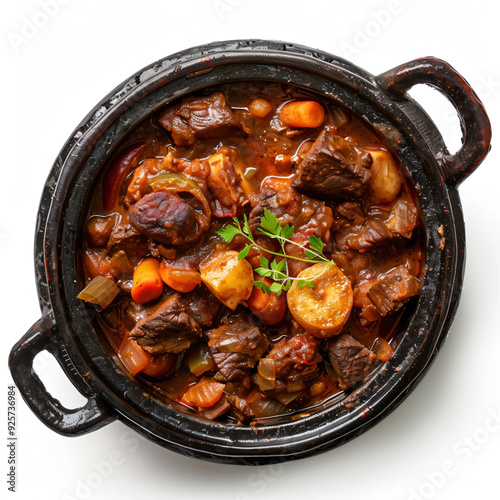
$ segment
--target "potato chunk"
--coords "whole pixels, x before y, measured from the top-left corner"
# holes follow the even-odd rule
[[[201,278],[203,282],[215,296],[230,309],[235,310],[237,306],[250,297],[253,287],[253,270],[250,264],[246,259],[238,260],[238,252],[229,250],[216,253],[201,263],[200,268]]]
[[[310,333],[319,338],[328,338],[340,333],[349,316],[353,303],[353,293],[350,281],[336,265],[327,266],[319,263],[303,270],[298,276],[298,280],[308,280],[314,282],[314,287],[305,286],[299,289],[295,280],[287,295],[287,301],[288,307],[295,320]]]
[[[390,202],[398,195],[401,190],[402,184],[398,170],[390,153],[384,150],[367,150],[372,157],[372,164],[370,169],[371,177],[369,185],[371,193],[377,202]]]

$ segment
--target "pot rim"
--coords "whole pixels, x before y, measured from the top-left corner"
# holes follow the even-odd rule
[[[465,239],[459,198],[454,185],[459,180],[450,178],[452,185],[439,181],[446,169],[435,157],[438,150],[444,158],[449,156],[439,133],[422,109],[409,98],[391,96],[388,74],[379,79],[342,59],[297,45],[260,41],[230,41],[193,48],[173,55],[143,69],[113,91],[89,113],[63,148],[48,178],[41,201],[35,250],[38,289],[44,322],[37,332],[55,332],[50,337],[70,378],[85,395],[113,408],[92,410],[104,416],[99,422],[108,422],[114,410],[128,424],[165,447],[201,458],[233,463],[267,463],[306,456],[343,443],[368,429],[400,404],[428,369],[446,337],[457,307],[462,280]],[[166,103],[147,102],[148,97],[174,83],[181,83],[170,96],[170,100],[204,86],[209,78],[224,75],[227,68],[238,71],[240,80],[249,76],[242,66],[262,71],[279,65],[281,78],[286,81],[287,73],[307,75],[329,82],[336,91],[357,92],[359,102],[341,102],[351,109],[365,105],[365,110],[380,118],[379,125],[391,123],[398,127],[399,137],[387,138],[402,160],[416,186],[424,212],[427,253],[423,291],[405,335],[400,340],[393,359],[376,370],[363,385],[342,401],[301,420],[255,429],[207,422],[165,408],[161,403],[143,395],[139,385],[124,374],[98,342],[90,348],[79,341],[85,321],[90,325],[87,309],[72,294],[75,276],[68,272],[68,263],[74,262],[80,207],[77,218],[68,201],[82,198],[103,161],[102,152],[108,157],[122,136],[103,147],[99,161],[93,154],[111,132],[117,133],[121,126],[114,124],[142,104],[151,113]],[[447,243],[444,250],[438,251],[442,238],[430,228],[437,222],[442,222]],[[436,293],[432,273],[447,284],[441,294]],[[412,319],[426,313],[427,330],[420,328]],[[425,126],[425,136],[418,131],[415,122]],[[421,171],[412,167],[413,163],[422,165]],[[432,295],[426,303],[424,291]],[[428,210],[431,205],[437,210],[433,213]]]

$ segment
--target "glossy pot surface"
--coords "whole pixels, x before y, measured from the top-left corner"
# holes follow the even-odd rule
[[[465,233],[457,187],[481,162],[490,148],[491,128],[484,108],[465,80],[449,64],[434,58],[416,59],[376,77],[338,57],[297,45],[257,40],[217,42],[177,53],[141,70],[113,91],[90,112],[64,146],[49,175],[40,205],[35,246],[35,264],[42,317],[11,350],[10,366],[15,381],[29,406],[45,424],[60,434],[75,435],[92,431],[118,418],[161,446],[190,456],[227,463],[262,464],[300,458],[338,446],[369,429],[400,404],[427,371],[447,335],[458,305],[462,282],[465,245]],[[296,420],[280,419],[254,428],[206,421],[187,415],[152,398],[116,364],[99,338],[93,322],[94,311],[78,299],[81,266],[79,252],[83,218],[94,180],[127,132],[138,123],[173,100],[206,86],[255,79],[292,83],[333,99],[371,123],[398,154],[415,188],[420,207],[425,245],[424,281],[418,302],[401,326],[398,345],[391,360],[381,365],[360,387]],[[463,146],[457,154],[450,156],[438,131],[423,109],[405,94],[407,90],[417,83],[426,83],[442,91],[456,107],[463,126]],[[83,408],[68,410],[49,394],[32,368],[33,359],[42,349],[53,353],[71,380],[89,401]]]

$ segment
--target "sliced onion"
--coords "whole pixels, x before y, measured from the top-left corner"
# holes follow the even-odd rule
[[[119,288],[115,282],[111,279],[100,275],[94,278],[80,293],[77,298],[100,306],[104,309],[110,305],[119,292]]]
[[[289,404],[298,398],[304,395],[304,391],[298,391],[290,393],[286,392],[285,392],[274,395],[273,397],[281,403],[285,405]]]
[[[153,358],[145,352],[132,338],[126,338],[120,347],[118,354],[119,357],[129,372],[134,376],[146,367]]]
[[[263,358],[259,360],[258,370],[259,376],[259,386],[261,390],[269,390],[274,389],[276,380],[276,370],[275,363],[273,359]]]
[[[254,414],[257,418],[271,417],[272,416],[280,415],[286,412],[286,407],[282,404],[274,399],[268,398],[263,398],[251,405],[251,409]]]
[[[337,130],[338,129],[349,121],[349,117],[343,109],[339,107],[333,107],[330,114],[333,124]]]

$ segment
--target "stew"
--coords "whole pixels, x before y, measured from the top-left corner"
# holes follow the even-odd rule
[[[299,413],[356,387],[377,367],[392,357],[398,325],[408,301],[419,294],[422,251],[418,214],[411,187],[396,156],[372,126],[335,103],[293,86],[266,82],[225,84],[185,97],[153,115],[132,132],[106,166],[93,191],[83,233],[82,257],[85,280],[80,298],[95,305],[99,325],[120,364],[158,398],[206,419],[251,424],[276,415]]]

